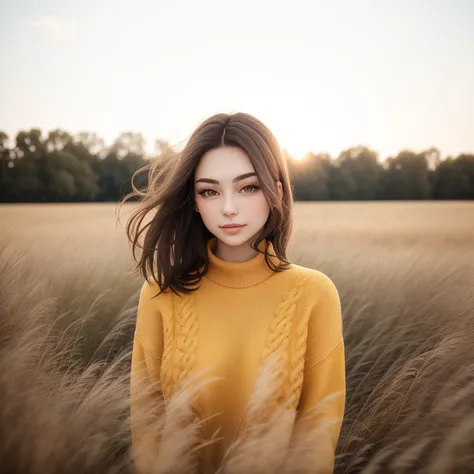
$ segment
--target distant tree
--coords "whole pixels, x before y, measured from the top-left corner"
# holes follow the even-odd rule
[[[74,136],[62,129],[53,129],[43,136],[40,129],[20,130],[12,143],[6,133],[0,131],[0,198],[2,202],[49,202],[116,201],[132,191],[131,180],[134,173],[157,160],[172,160],[180,154],[165,140],[159,139],[155,141],[155,152],[153,157],[145,157],[145,141],[141,133],[125,132],[119,135],[110,146],[105,146],[103,139],[93,133],[82,132]],[[423,199],[474,199],[474,154],[464,154],[443,160],[438,149],[432,147],[417,153],[405,149],[382,164],[378,160],[377,153],[364,145],[343,150],[334,161],[328,154],[309,153],[300,161],[293,159],[286,149],[282,151],[289,170],[295,199],[312,201],[323,200]],[[147,188],[148,172],[135,175],[134,185],[141,189]]]
[[[45,150],[41,132],[39,129],[32,129],[28,131],[21,131],[17,134],[16,139],[16,152],[17,156],[22,157],[26,156],[33,158],[39,158],[44,155]]]
[[[411,151],[404,150],[400,152],[397,156],[388,158],[386,171],[383,177],[380,194],[380,197],[387,199],[427,199],[431,197],[431,190],[429,178],[428,162],[426,156],[422,153],[417,154]]]
[[[136,170],[146,165],[147,163],[142,154],[135,153],[144,149],[144,144],[138,136],[134,140],[128,141],[129,136],[126,140],[118,139],[109,150],[104,159],[100,160],[98,173],[100,190],[99,199],[106,201],[117,201],[121,199],[128,193],[132,191],[131,184],[131,178]],[[121,134],[122,138],[128,134]]]
[[[330,156],[326,154],[322,154],[318,155],[313,153],[307,153],[303,159],[298,161],[291,158],[289,161],[289,168],[294,180],[294,189],[295,199],[304,201],[319,200],[326,200],[330,199],[329,179],[330,171],[332,165]]]
[[[145,155],[145,139],[141,133],[126,132],[119,135],[110,148],[108,153],[115,153],[118,159],[122,158],[128,155],[143,156]]]
[[[10,170],[12,171],[11,176],[12,176],[11,187],[7,189],[8,197],[8,201],[19,202],[44,202],[46,189],[44,182],[40,178],[38,172],[38,167],[34,160],[30,158],[20,159],[14,159],[14,167]]]
[[[77,157],[63,150],[49,153],[47,157],[47,170],[46,179],[47,197],[48,201],[91,201],[95,200],[99,193],[98,181],[96,176],[88,163],[84,161],[80,161]]]
[[[90,161],[85,157],[90,155],[85,148],[81,147],[68,132],[57,129],[49,132],[45,142],[47,152],[46,159],[46,166],[45,183],[47,191],[46,199],[49,201],[93,201],[99,193],[98,181],[93,171]]]
[[[50,131],[45,141],[46,150],[49,152],[63,150],[67,145],[73,141],[73,137],[67,132],[59,129],[55,129],[57,130]]]
[[[84,157],[86,153],[91,156],[97,156],[99,157],[104,155],[106,149],[104,140],[94,133],[84,132],[79,132],[74,138],[73,143],[77,150],[80,150],[80,154]]]
[[[342,167],[334,165],[329,169],[329,178],[330,196],[331,200],[339,201],[352,200],[357,192],[357,184],[355,178],[352,174],[350,168],[346,166]]]
[[[87,163],[95,175],[98,184],[101,157],[102,159],[106,154],[106,147],[103,139],[94,134],[85,132],[82,132],[74,136],[72,141],[68,142],[64,149],[64,151],[74,155],[79,161]]]
[[[333,170],[332,183],[332,196],[339,199],[354,200],[372,200],[377,198],[381,177],[384,171],[382,166],[379,162],[377,153],[364,146],[358,146],[342,151],[336,161],[336,169]]]
[[[438,167],[441,162],[441,155],[440,151],[436,148],[432,147],[422,152],[421,154],[425,156],[427,162],[427,166],[429,170],[434,170]]]
[[[4,202],[8,200],[8,191],[11,187],[12,183],[12,171],[11,169],[13,165],[11,151],[8,145],[9,137],[4,131],[0,131],[0,202]]]
[[[434,198],[439,199],[474,199],[474,154],[462,154],[454,159],[450,157],[440,163],[435,172],[434,186]]]
[[[41,130],[35,128],[28,130],[22,130],[18,132],[15,138],[15,145],[11,152],[13,159],[13,168],[10,174],[11,178],[10,186],[8,190],[9,200],[32,202],[42,202],[46,201],[46,189],[44,177],[46,171],[45,158],[46,153],[45,144],[42,135]]]

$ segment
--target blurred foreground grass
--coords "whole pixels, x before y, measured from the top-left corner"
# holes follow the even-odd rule
[[[336,283],[342,300],[347,362],[347,407],[336,463],[336,472],[428,472],[432,473],[471,472],[474,459],[474,355],[471,350],[474,340],[474,202],[379,202],[375,203],[297,203],[295,210],[295,229],[288,255],[294,262],[323,271]],[[0,207],[1,230],[0,293],[2,304],[0,324],[0,463],[3,472],[127,472],[130,468],[128,424],[128,368],[140,278],[127,273],[134,266],[123,228],[130,205],[123,209],[120,226],[115,220],[115,204],[73,205],[17,205]],[[287,472],[318,472],[296,466]]]

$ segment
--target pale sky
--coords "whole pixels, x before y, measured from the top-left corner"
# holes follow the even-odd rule
[[[109,143],[123,131],[143,132],[151,151],[156,138],[168,139],[174,146],[184,142],[200,121],[217,112],[247,111],[269,125],[282,146],[298,157],[308,151],[327,152],[334,156],[349,146],[366,145],[379,152],[381,159],[406,148],[418,151],[436,145],[444,156],[474,151],[474,0],[404,0],[400,1],[314,0],[201,0],[84,0],[80,1],[38,0],[0,0],[0,129],[13,136],[21,129],[39,127],[45,132],[60,127],[74,134],[81,131],[95,132]]]

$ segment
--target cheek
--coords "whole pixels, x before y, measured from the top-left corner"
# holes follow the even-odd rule
[[[213,216],[214,218],[218,209],[217,200],[213,200],[205,199],[199,196],[196,201],[199,209],[199,212],[204,222],[209,221]]]
[[[255,195],[253,199],[248,200],[248,204],[247,208],[253,215],[262,217],[266,219],[269,213],[269,206],[262,192],[257,195]]]

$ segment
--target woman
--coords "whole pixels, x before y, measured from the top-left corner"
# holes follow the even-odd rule
[[[137,266],[145,279],[140,294],[132,356],[131,383],[132,444],[134,452],[136,472],[152,472],[152,467],[160,464],[160,446],[166,437],[150,439],[139,420],[139,394],[154,382],[163,389],[155,395],[163,398],[165,408],[185,381],[207,370],[206,377],[214,380],[198,390],[195,409],[209,438],[219,433],[212,456],[214,469],[230,455],[228,449],[252,422],[245,418],[258,376],[270,360],[276,361],[277,386],[268,395],[260,418],[267,420],[280,406],[292,407],[297,420],[319,410],[312,423],[331,422],[326,432],[328,450],[322,450],[323,437],[314,448],[318,453],[319,472],[331,472],[345,405],[345,361],[340,300],[333,282],[322,272],[293,264],[285,257],[292,226],[292,193],[287,167],[276,139],[262,122],[246,113],[214,115],[199,125],[179,155],[152,164],[146,193],[135,192],[143,198],[126,227],[134,251],[143,233],[143,250]],[[154,216],[144,225],[145,216],[152,211]]]

